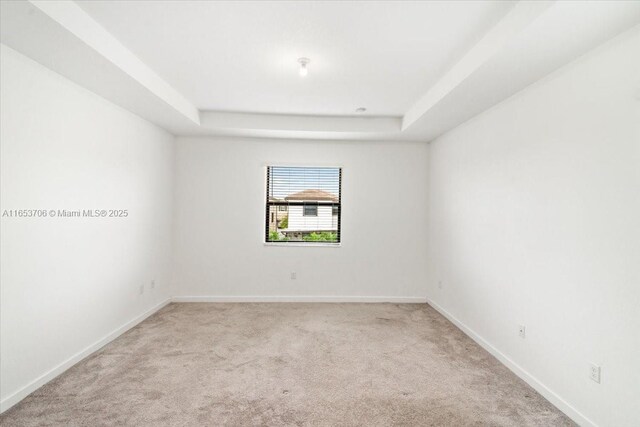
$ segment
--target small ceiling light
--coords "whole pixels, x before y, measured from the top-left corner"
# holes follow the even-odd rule
[[[299,57],[297,61],[300,65],[299,74],[302,78],[303,77],[307,76],[308,72],[308,67],[307,67],[310,62],[310,59],[305,57],[301,57],[300,59]]]
[[[366,112],[367,109],[363,107],[360,107],[355,110],[356,112],[357,113],[361,113],[359,114]]]

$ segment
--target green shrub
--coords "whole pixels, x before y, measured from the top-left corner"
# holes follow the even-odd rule
[[[283,229],[287,229],[288,227],[288,216],[285,217],[285,218],[280,221],[279,228]]]
[[[286,237],[281,237],[280,233],[276,231],[270,231],[269,236],[269,242],[278,241],[288,241],[290,240]]]
[[[337,233],[327,232],[321,232],[319,233],[313,232],[309,234],[302,237],[304,241],[328,242],[337,242]]]
[[[280,240],[280,236],[278,232],[276,231],[271,231],[269,234],[269,241],[276,241]]]

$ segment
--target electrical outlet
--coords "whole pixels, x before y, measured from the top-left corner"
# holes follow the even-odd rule
[[[151,281],[151,289],[155,289],[155,279],[154,279],[152,280]]]
[[[297,275],[296,272],[291,272],[290,278],[292,279],[290,280],[295,280],[297,279]]]
[[[597,383],[601,383],[601,367],[592,363],[590,365],[590,371],[589,375],[592,380]]]
[[[443,288],[442,281],[438,281],[438,288],[441,289]]]
[[[525,338],[526,336],[526,329],[524,325],[519,325],[518,329],[518,333],[521,338]]]
[[[141,285],[139,289],[139,294],[142,295],[144,294],[144,285]]]

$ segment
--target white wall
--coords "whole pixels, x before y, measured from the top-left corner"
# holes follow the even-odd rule
[[[427,144],[388,142],[350,142],[258,140],[226,138],[182,138],[176,141],[175,255],[174,278],[176,296],[297,298],[330,297],[356,298],[363,297],[419,297],[424,298],[426,275],[426,216],[427,206],[426,180]],[[266,164],[282,165],[343,166],[342,197],[341,248],[264,246]],[[290,273],[296,271],[298,279],[290,280]]]
[[[557,401],[550,392],[574,408],[562,408],[585,424],[592,422],[601,426],[640,426],[640,28],[636,28],[431,143],[429,163],[429,243],[430,275],[428,295],[432,301],[548,388],[546,395]],[[602,384],[597,384],[588,378],[590,361],[602,366]],[[526,324],[526,339],[518,338],[518,324]]]
[[[1,55],[1,210],[30,209],[128,209],[128,218],[2,218],[1,241],[0,394],[4,410],[48,378],[86,348],[168,298],[170,277],[173,155],[173,136],[85,90],[3,45]],[[146,285],[145,294],[139,295],[140,285]],[[151,290],[150,283],[155,277],[156,286]]]

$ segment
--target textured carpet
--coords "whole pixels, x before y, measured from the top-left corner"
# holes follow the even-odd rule
[[[144,425],[163,426],[246,425],[487,426],[527,426],[574,425],[567,417],[426,304],[222,304],[189,303],[170,305],[38,390],[0,417],[0,424],[14,426],[61,425],[67,426]]]

